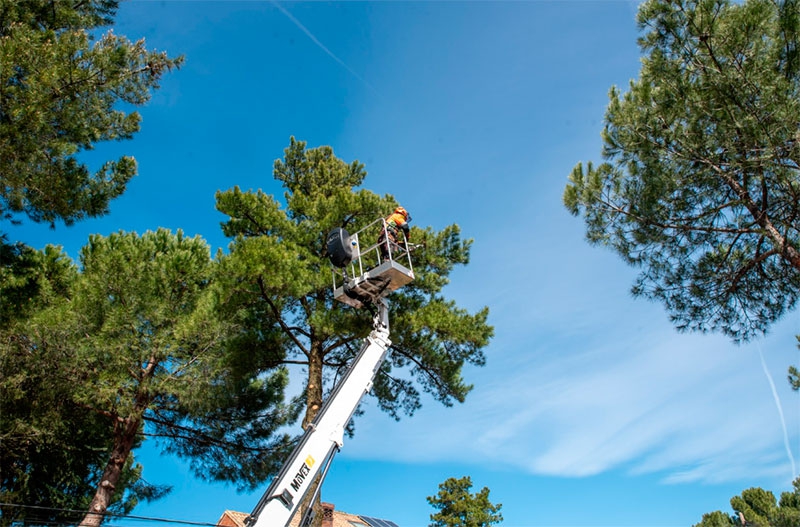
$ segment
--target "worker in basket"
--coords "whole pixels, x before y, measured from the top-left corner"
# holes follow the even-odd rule
[[[382,261],[388,260],[390,256],[390,251],[394,252],[399,248],[404,247],[404,243],[408,242],[411,217],[404,207],[399,206],[394,209],[392,214],[386,218],[385,224],[385,228],[381,231],[378,242],[380,246],[381,257]],[[402,229],[404,236],[398,234]]]

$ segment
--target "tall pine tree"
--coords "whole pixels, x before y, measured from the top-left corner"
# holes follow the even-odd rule
[[[641,271],[633,289],[634,294],[661,301],[679,329],[723,332],[738,341],[763,333],[786,312],[796,306],[800,288],[800,143],[797,132],[800,119],[800,6],[796,0],[650,0],[641,4],[637,18],[643,33],[639,40],[643,55],[640,77],[631,82],[626,93],[612,87],[603,130],[603,163],[575,166],[564,194],[565,205],[574,214],[584,216],[589,242],[609,246]]]
[[[502,522],[503,518],[500,512],[503,504],[493,504],[489,499],[490,490],[486,487],[474,494],[470,492],[473,484],[469,475],[461,478],[449,478],[439,485],[439,491],[437,495],[427,497],[428,503],[438,511],[430,516],[431,522],[429,527],[488,527]]]
[[[222,225],[226,235],[232,238],[230,253],[220,259],[222,288],[229,295],[223,303],[245,331],[240,337],[241,355],[257,355],[256,367],[267,372],[283,365],[300,365],[304,372],[304,427],[310,423],[320,409],[327,391],[352,360],[363,338],[372,330],[371,314],[334,301],[331,285],[332,273],[326,254],[326,236],[334,227],[343,227],[353,232],[392,211],[397,204],[391,195],[381,197],[361,187],[367,174],[359,161],[348,163],[336,157],[329,146],[307,149],[305,143],[292,138],[283,158],[275,161],[273,175],[286,189],[282,200],[261,191],[242,191],[237,187],[217,194],[217,208],[230,218]],[[462,370],[466,364],[481,366],[485,363],[484,349],[492,335],[487,307],[471,314],[443,296],[443,289],[454,266],[468,264],[470,241],[462,239],[457,224],[438,231],[413,227],[410,238],[426,247],[414,255],[415,280],[389,296],[392,347],[387,360],[376,377],[372,392],[379,407],[397,419],[404,413],[410,415],[421,406],[421,389],[445,405],[462,402],[472,387],[463,379]]]

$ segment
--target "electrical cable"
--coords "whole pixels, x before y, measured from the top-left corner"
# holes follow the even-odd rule
[[[128,520],[140,520],[163,523],[168,523],[197,526],[202,527],[216,527],[216,523],[201,522],[141,516],[132,515],[128,515],[117,513],[106,512],[104,513],[93,513],[109,518],[116,518]],[[86,510],[65,509],[49,507],[8,503],[0,503],[0,507],[12,507],[24,509],[57,512],[83,514],[88,514]],[[36,523],[43,525],[49,524],[52,525],[61,525],[64,523],[41,521]],[[115,527],[122,527],[120,524]]]

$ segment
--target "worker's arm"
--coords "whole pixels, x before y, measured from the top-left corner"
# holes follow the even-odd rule
[[[402,224],[398,227],[403,231],[405,238],[406,242],[410,241],[410,227],[408,222],[406,222]]]

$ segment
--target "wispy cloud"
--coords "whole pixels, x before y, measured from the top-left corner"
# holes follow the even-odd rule
[[[766,377],[770,386],[771,390],[779,417],[783,433],[784,444],[791,466],[791,475],[793,479],[797,473],[794,457],[792,452],[784,414],[781,402],[779,397],[771,374],[764,359],[764,356],[759,343],[756,343],[761,364]]]
[[[658,474],[665,483],[717,482],[765,477],[787,482],[793,458],[787,445],[799,438],[800,411],[786,412],[782,419],[775,409],[781,398],[797,400],[787,383],[770,384],[764,372],[786,371],[795,342],[796,321],[787,320],[775,326],[771,335],[760,342],[766,356],[762,366],[756,344],[737,347],[722,335],[680,334],[672,327],[661,305],[630,297],[629,288],[637,270],[626,267],[614,253],[580,242],[582,226],[531,216],[569,219],[559,204],[560,184],[538,188],[533,181],[530,189],[517,189],[513,196],[522,196],[521,206],[509,202],[504,222],[487,222],[486,232],[476,233],[475,257],[447,294],[469,298],[472,304],[488,304],[496,337],[487,350],[488,366],[469,370],[465,376],[476,386],[465,404],[443,409],[429,399],[421,412],[396,424],[382,417],[374,406],[359,420],[353,446],[346,445],[342,455],[401,461],[506,464],[540,475],[583,477],[619,469],[634,474]]]
[[[418,461],[479,459],[486,462],[513,464],[535,474],[575,477],[588,476],[622,468],[633,473],[661,473],[666,483],[698,481],[716,482],[755,476],[785,478],[788,472],[785,454],[780,455],[781,428],[754,348],[735,348],[723,337],[677,334],[666,324],[655,330],[627,336],[623,320],[618,330],[608,333],[606,343],[588,339],[583,352],[570,353],[548,341],[538,345],[531,335],[527,359],[522,345],[515,346],[515,359],[505,360],[503,354],[512,352],[498,347],[486,372],[477,372],[476,389],[465,405],[450,409],[427,408],[422,415],[395,425],[373,419],[360,424],[353,453],[375,457]],[[448,433],[430,434],[430,430],[443,429]]]

